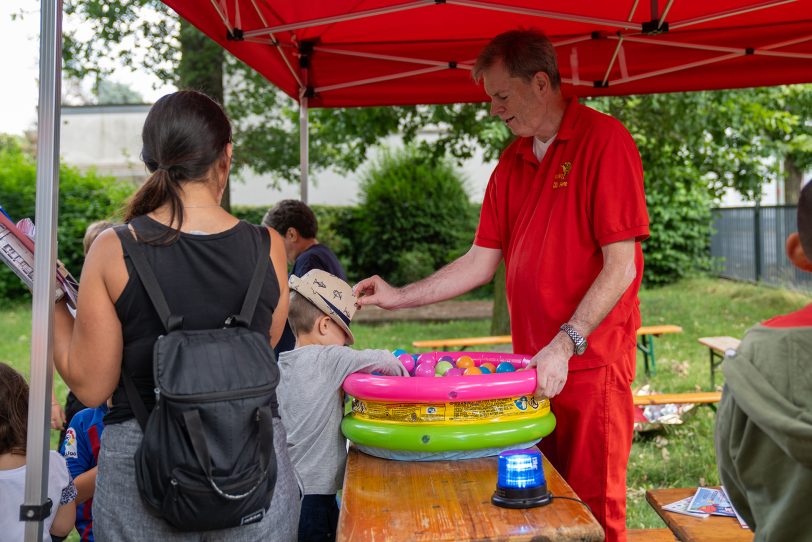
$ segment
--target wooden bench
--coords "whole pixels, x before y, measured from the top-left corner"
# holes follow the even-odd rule
[[[474,346],[481,346],[503,344],[512,344],[512,339],[511,335],[503,335],[501,336],[493,336],[477,337],[459,338],[428,340],[420,340],[412,342],[412,346],[416,348],[423,348],[437,350],[444,350],[450,348],[457,348],[460,350],[464,350],[469,347]]]
[[[722,393],[718,391],[710,392],[669,393],[661,393],[646,395],[633,395],[633,401],[635,406],[659,405],[668,404],[685,404],[689,403],[696,404],[713,404],[720,401]]]
[[[652,326],[642,326],[637,331],[638,342],[637,343],[637,349],[643,354],[644,360],[644,369],[647,376],[656,374],[656,361],[654,347],[654,337],[658,337],[665,334],[682,333],[683,329],[679,326],[675,325],[656,325]]]
[[[698,339],[698,342],[709,349],[710,369],[710,385],[711,389],[715,389],[715,371],[729,353],[735,354],[740,344],[741,340],[728,336],[717,336],[715,337],[703,337]]]
[[[512,344],[512,338],[509,334],[499,336],[492,336],[457,338],[413,341],[411,345],[417,348],[422,348],[436,350],[443,350],[451,348],[462,350],[475,346],[489,346],[501,344]],[[680,333],[684,330],[678,325],[656,325],[652,326],[642,326],[637,331],[637,349],[643,353],[646,375],[656,374],[656,362],[654,346],[654,338],[666,334]]]
[[[641,529],[627,530],[627,542],[676,542],[677,540],[672,532],[667,528],[662,528],[660,529]]]

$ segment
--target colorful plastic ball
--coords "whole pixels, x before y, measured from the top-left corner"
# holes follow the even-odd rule
[[[435,367],[435,373],[442,376],[446,374],[449,370],[453,368],[453,366],[450,362],[446,361],[439,361]]]
[[[493,371],[491,370],[487,367],[481,365],[479,368],[481,374],[492,374]]]
[[[400,356],[407,353],[405,350],[401,349],[397,349],[392,352],[393,354],[396,358],[400,358]]]
[[[473,366],[465,369],[465,370],[463,374],[465,376],[475,375],[479,375],[483,373],[482,372],[480,368]]]
[[[495,373],[496,371],[496,366],[492,363],[488,362],[484,362],[479,365],[480,369],[482,369],[484,373],[486,369],[489,373]]]
[[[430,363],[432,367],[436,365],[437,361],[433,353],[424,353],[420,354],[417,360],[418,365],[426,363]]]
[[[466,368],[475,366],[473,359],[467,355],[463,355],[458,358],[456,363],[457,367]]]
[[[422,363],[418,364],[414,371],[414,377],[435,377],[435,369],[433,364]]]
[[[445,373],[446,378],[447,377],[451,377],[462,376],[464,372],[464,369],[457,367],[455,367],[450,369]]]
[[[413,374],[416,364],[416,363],[413,357],[407,353],[404,352],[398,356],[398,359],[407,371],[411,374]]]
[[[496,373],[514,372],[515,370],[514,366],[509,362],[501,362],[496,368]]]
[[[454,359],[451,356],[447,355],[443,355],[445,356],[441,356],[438,360],[438,362],[442,361],[446,361],[452,363],[450,364],[455,365]]]

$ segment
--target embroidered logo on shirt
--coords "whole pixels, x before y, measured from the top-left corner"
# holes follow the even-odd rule
[[[78,456],[76,433],[74,427],[69,427],[66,432],[64,444],[64,458],[77,458]]]
[[[552,188],[555,189],[568,186],[568,176],[572,168],[572,162],[568,161],[564,162],[560,165],[560,173],[555,174],[553,183]]]

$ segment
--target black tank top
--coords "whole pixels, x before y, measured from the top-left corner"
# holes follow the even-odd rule
[[[145,256],[154,271],[172,314],[184,316],[184,330],[220,328],[229,316],[239,314],[254,269],[260,257],[269,258],[268,254],[258,254],[258,236],[269,234],[264,229],[242,221],[231,229],[217,234],[203,235],[180,233],[180,237],[169,246],[143,244]],[[147,408],[151,411],[155,403],[152,355],[154,342],[165,330],[125,250],[124,258],[129,276],[128,282],[114,306],[122,326],[123,338],[122,371],[130,375]],[[279,300],[280,290],[275,271],[271,262],[250,328],[268,337],[273,313]],[[119,382],[113,396],[113,407],[103,420],[105,424],[119,423],[134,417],[124,390],[123,383]],[[132,219],[131,223],[141,239],[155,239],[168,230],[166,226],[146,216]]]

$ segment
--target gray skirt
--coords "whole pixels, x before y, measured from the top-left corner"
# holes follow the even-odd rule
[[[257,541],[290,542],[296,541],[302,492],[287,452],[286,432],[280,420],[273,418],[274,441],[277,463],[277,478],[270,510],[260,522],[244,526],[221,530],[196,533],[192,532],[178,532],[163,520],[152,515],[143,504],[139,495],[135,479],[134,454],[142,438],[142,432],[136,420],[131,420],[118,424],[109,425],[104,428],[98,462],[97,483],[92,505],[94,538],[99,541],[143,541],[148,540],[253,542]]]

